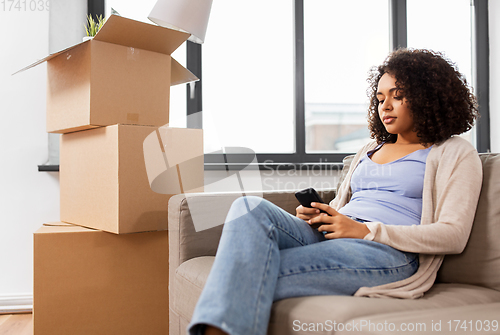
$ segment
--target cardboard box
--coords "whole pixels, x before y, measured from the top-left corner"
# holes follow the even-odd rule
[[[60,149],[60,217],[61,221],[118,234],[163,230],[167,229],[167,213],[168,201],[172,195],[181,193],[202,192],[204,179],[203,136],[202,130],[194,129],[124,125],[115,125],[61,135]]]
[[[169,123],[169,100],[170,86],[197,80],[195,76],[170,56],[190,35],[185,33],[117,16],[112,14],[94,38],[50,55],[43,59],[27,67],[22,71],[47,61],[48,82],[47,87],[47,132],[64,133],[121,123],[142,125],[161,126]]]
[[[34,233],[34,309],[33,318],[35,335],[83,335],[168,334],[168,231],[118,235],[62,223],[55,223],[48,226],[44,226]]]

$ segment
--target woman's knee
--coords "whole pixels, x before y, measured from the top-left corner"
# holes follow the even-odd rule
[[[274,205],[267,200],[261,197],[253,196],[241,196],[234,201],[231,207],[231,210],[236,210],[249,212],[255,209],[264,209]]]
[[[276,209],[277,206],[265,199],[261,197],[253,196],[242,196],[233,201],[226,220],[226,225],[229,223],[233,224],[237,224],[238,222],[245,221],[245,219],[251,219],[253,223],[253,221],[261,222],[263,220],[253,220],[257,217],[270,216],[272,211]]]

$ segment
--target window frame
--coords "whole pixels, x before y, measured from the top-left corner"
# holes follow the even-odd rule
[[[294,63],[295,95],[294,99],[295,111],[295,153],[256,153],[258,169],[329,169],[334,165],[341,165],[344,157],[354,153],[306,153],[305,130],[304,67],[304,0],[294,0]],[[475,56],[472,66],[476,74],[474,86],[478,100],[481,117],[476,126],[477,148],[479,152],[486,152],[490,150],[489,105],[489,48],[488,25],[488,0],[472,0],[470,5],[474,7],[473,23],[474,27],[473,38],[473,52]],[[389,0],[390,44],[392,50],[402,47],[407,47],[407,0]],[[190,115],[197,112],[202,112],[202,79],[202,46],[193,47],[194,43],[188,42],[187,67],[201,79],[196,84],[195,98],[187,97],[187,114]],[[246,154],[227,153],[223,155],[207,153],[205,157],[205,170],[221,170],[242,169],[251,158]],[[201,119],[195,128],[202,128]],[[189,64],[196,64],[196,67],[191,68]]]
[[[473,76],[473,84],[479,107],[480,118],[476,121],[476,147],[478,152],[482,153],[491,152],[490,119],[490,93],[489,84],[490,80],[489,37],[489,0],[472,0],[471,4],[473,11],[473,25],[472,38],[473,60],[472,68]]]
[[[266,154],[256,153],[258,163],[256,168],[263,169],[278,169],[282,170],[291,169],[328,169],[341,166],[343,158],[353,153],[305,153],[305,125],[304,72],[304,0],[294,0],[294,44],[295,114],[295,153],[270,153]],[[473,8],[473,41],[472,45],[473,53],[472,71],[473,71],[475,93],[477,97],[481,116],[476,125],[476,145],[478,152],[491,152],[489,97],[489,43],[488,12],[489,0],[470,0]],[[187,85],[187,105],[186,116],[197,114],[197,119],[188,118],[188,128],[202,128],[202,45],[187,41],[187,68],[201,80],[194,84],[194,94],[191,94],[191,88]],[[392,49],[407,46],[407,35],[406,0],[389,0],[390,44]],[[229,153],[224,155],[216,154],[205,154],[205,170],[237,170],[247,166],[247,162],[252,161],[248,154],[235,154]],[[105,0],[88,0],[88,14],[95,15],[104,15]],[[59,171],[59,165],[38,165],[39,171]]]

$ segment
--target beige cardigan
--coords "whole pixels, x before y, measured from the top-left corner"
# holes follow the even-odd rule
[[[367,222],[370,233],[363,238],[382,243],[403,251],[419,253],[420,266],[415,274],[404,280],[374,287],[361,287],[354,296],[412,298],[419,298],[433,285],[438,270],[443,260],[445,254],[461,253],[465,247],[469,237],[480,193],[482,181],[482,166],[476,150],[470,143],[459,137],[453,137],[440,144],[433,146],[427,158],[424,179],[422,216],[420,225],[405,226],[387,225],[380,222]],[[364,146],[355,156],[345,179],[339,188],[337,196],[329,203],[333,208],[340,209],[351,199],[350,182],[353,171],[365,153],[376,147],[377,143],[373,141]]]

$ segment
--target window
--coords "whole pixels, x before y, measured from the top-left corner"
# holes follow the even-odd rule
[[[289,0],[255,0],[248,2],[229,0],[217,0],[213,2],[207,37],[203,46],[202,58],[203,74],[203,126],[205,133],[205,152],[212,152],[223,147],[246,147],[260,153],[294,153],[294,89],[293,66],[293,2]]]
[[[470,0],[407,0],[407,34],[408,47],[430,49],[441,52],[448,58],[456,64],[460,72],[465,75],[470,86],[473,82],[472,69],[472,19]],[[475,145],[475,134],[474,129],[461,136]],[[446,31],[452,31],[454,34],[447,34]],[[425,20],[421,19],[425,16]]]
[[[211,152],[223,146],[250,148],[257,153],[257,160],[267,168],[274,166],[296,168],[308,164],[314,167],[340,163],[343,157],[357,150],[368,138],[366,127],[366,78],[369,67],[380,64],[393,46],[428,48],[443,52],[457,64],[460,70],[474,86],[479,102],[481,117],[473,132],[466,135],[476,145],[479,152],[486,152],[490,149],[489,116],[489,65],[488,0],[355,0],[351,1],[329,0],[257,0],[247,3],[228,0],[218,0],[213,3],[206,41],[203,47],[189,43],[187,48],[180,47],[172,56],[203,79],[194,91],[181,85],[172,88],[170,125],[180,127],[189,126],[189,115],[202,110],[206,144],[205,152]],[[147,15],[156,1],[106,0],[107,15],[111,6],[124,16],[148,22]],[[227,156],[222,162],[219,155],[206,154],[205,162],[208,169],[227,168]],[[242,154],[238,153],[230,154],[232,162],[249,162],[248,154]],[[89,9],[91,3],[103,4],[105,0],[89,0]]]
[[[477,146],[480,153],[489,149],[488,84],[488,16],[487,1],[479,0],[436,0],[384,0],[376,1],[294,0],[294,82],[295,150],[291,154],[286,151],[270,153],[247,144],[251,148],[256,148],[258,161],[269,166],[269,162],[274,162],[276,166],[286,163],[294,167],[309,163],[318,166],[339,162],[345,155],[356,151],[369,138],[366,126],[366,111],[367,99],[364,93],[367,87],[366,80],[368,67],[381,63],[390,49],[396,46],[426,48],[442,51],[458,64],[459,68],[475,86],[475,92],[479,99],[481,118],[476,130],[478,139],[483,138]],[[213,19],[209,25],[205,49],[219,37],[211,35],[218,23]],[[236,45],[229,40],[218,44],[218,52],[222,55]],[[259,25],[274,27],[273,21],[266,21],[264,16],[260,16]],[[224,85],[217,97],[224,100],[224,94],[229,91]],[[244,23],[234,30],[253,29]],[[231,126],[237,135],[242,137],[237,124]],[[206,162],[215,164],[215,157],[206,156]],[[475,135],[470,133],[465,135],[474,143]],[[449,31],[459,32],[452,34],[458,38],[450,38]],[[210,66],[203,57],[203,68]],[[234,154],[232,161],[238,161],[238,155]],[[193,53],[187,57],[202,57]],[[247,112],[242,117],[249,117]],[[471,13],[470,4],[474,9]]]
[[[366,81],[369,69],[375,65],[381,64],[389,52],[389,12],[387,0],[363,0],[351,1],[329,0],[304,1],[304,33],[305,113],[306,153],[325,152],[355,152],[369,141],[366,116],[369,103],[366,94],[367,85]]]

